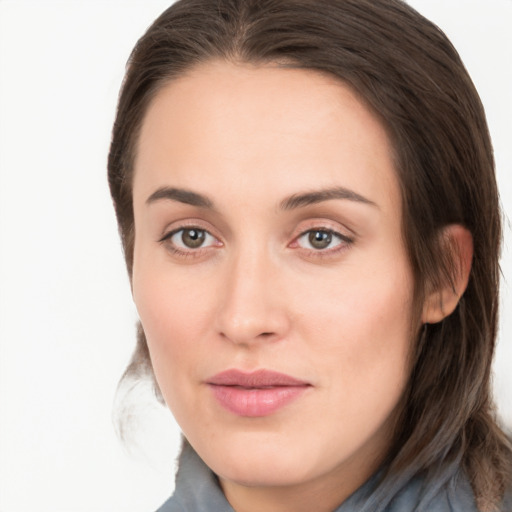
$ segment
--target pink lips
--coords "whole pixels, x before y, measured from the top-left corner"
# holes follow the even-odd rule
[[[252,417],[258,417],[270,415],[299,397],[311,385],[305,382],[284,374],[268,370],[260,370],[250,373],[246,373],[239,370],[232,369],[220,373],[210,378],[207,382],[215,397],[220,404],[229,411],[239,416]]]

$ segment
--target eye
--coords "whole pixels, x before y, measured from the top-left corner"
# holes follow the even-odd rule
[[[217,239],[206,230],[195,227],[187,227],[175,230],[166,235],[161,241],[170,243],[170,245],[179,250],[193,250],[216,245]]]
[[[297,238],[297,245],[303,248],[318,251],[333,249],[344,244],[348,244],[353,241],[349,238],[331,230],[325,229],[313,229],[305,232]]]

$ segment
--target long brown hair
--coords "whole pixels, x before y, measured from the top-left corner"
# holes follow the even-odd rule
[[[392,490],[403,475],[423,474],[432,483],[436,474],[449,476],[461,465],[469,478],[481,510],[493,510],[512,481],[512,446],[496,422],[491,396],[490,377],[497,327],[501,225],[492,149],[483,108],[473,84],[453,46],[438,28],[400,0],[180,0],[164,12],[140,39],[131,55],[120,96],[108,163],[108,176],[130,277],[133,263],[134,227],[132,200],[132,172],[139,131],[148,105],[161,87],[196,65],[215,58],[250,63],[272,63],[327,72],[352,87],[383,122],[392,141],[403,204],[403,233],[415,279],[417,303],[421,303],[426,290],[450,280],[454,271],[439,233],[445,226],[456,223],[465,226],[473,235],[474,255],[468,286],[455,312],[440,323],[424,327],[413,349],[413,364],[396,433],[395,445],[390,450],[386,475],[373,499],[383,503],[392,498]],[[140,328],[136,351],[124,377],[145,374],[153,378],[145,336]]]

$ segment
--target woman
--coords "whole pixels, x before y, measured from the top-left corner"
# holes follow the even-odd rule
[[[137,349],[126,375],[147,373],[179,423],[185,437],[175,493],[160,511],[191,510],[439,511],[510,510],[511,445],[494,420],[489,380],[496,333],[500,220],[492,154],[484,113],[477,94],[455,50],[439,30],[399,0],[218,0],[182,0],[173,5],[152,25],[133,50],[119,102],[109,160],[109,177],[134,297],[141,321]]]

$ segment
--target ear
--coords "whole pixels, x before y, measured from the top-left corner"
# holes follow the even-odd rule
[[[473,254],[473,239],[471,233],[461,225],[455,224],[444,227],[440,234],[443,240],[442,246],[446,254],[441,257],[446,258],[453,273],[450,280],[444,279],[440,286],[428,293],[423,306],[422,317],[422,323],[435,323],[439,322],[451,314],[455,309],[468,284]]]

